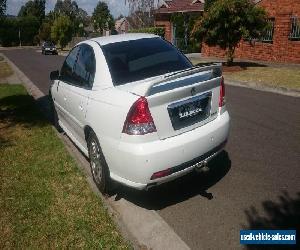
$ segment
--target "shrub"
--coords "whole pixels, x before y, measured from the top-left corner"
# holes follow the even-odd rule
[[[149,27],[147,28],[143,28],[130,30],[127,32],[132,33],[148,33],[158,35],[164,38],[165,34],[165,29],[161,27]]]

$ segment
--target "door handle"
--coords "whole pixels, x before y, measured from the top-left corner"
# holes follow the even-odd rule
[[[66,97],[62,98],[65,100],[63,101],[67,101],[67,98]]]
[[[79,105],[79,108],[82,112],[83,110],[83,106],[81,105]]]

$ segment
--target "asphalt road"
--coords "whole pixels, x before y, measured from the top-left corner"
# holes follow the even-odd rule
[[[241,249],[242,247],[239,243],[239,230],[244,229],[298,229],[298,241],[299,243],[300,221],[300,98],[296,98],[238,87],[227,86],[226,91],[227,100],[231,118],[231,131],[230,138],[225,150],[215,161],[210,164],[210,171],[206,173],[192,174],[171,183],[163,185],[148,192],[139,192],[126,188],[120,188],[117,197],[126,199],[144,208],[156,210],[159,214],[192,249]],[[31,49],[19,50],[1,51],[9,58],[38,86],[43,93],[48,94],[50,71],[60,68],[64,57],[56,56],[44,56]],[[259,249],[254,246],[248,249]]]

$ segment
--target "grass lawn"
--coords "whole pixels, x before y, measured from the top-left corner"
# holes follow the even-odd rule
[[[101,199],[94,194],[87,183],[85,176],[81,172],[72,158],[68,153],[52,128],[37,109],[32,99],[21,85],[0,85],[0,191],[1,195],[0,206],[0,249],[9,248],[28,248],[32,249],[45,248],[71,248],[126,249],[132,247],[122,237],[102,204]]]
[[[225,79],[237,81],[242,82],[254,82],[261,85],[278,88],[279,87],[287,88],[300,90],[300,68],[290,68],[274,67],[268,66],[270,67],[249,67],[245,70],[234,72],[224,72]]]
[[[9,76],[13,74],[13,72],[10,67],[4,60],[0,55],[0,78],[4,78]]]
[[[284,67],[274,66],[259,64],[243,62],[238,62],[238,61],[234,63],[234,66],[230,67],[224,68],[224,75],[227,80],[237,81],[242,83],[253,82],[259,85],[264,86],[279,88],[284,88],[295,89],[300,90],[300,67]],[[209,63],[214,61],[208,58],[191,58],[192,64],[197,65],[203,63]]]

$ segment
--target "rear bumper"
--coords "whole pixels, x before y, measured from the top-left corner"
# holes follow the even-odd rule
[[[43,50],[45,54],[57,54],[57,50]]]
[[[167,139],[144,143],[129,143],[121,142],[118,147],[117,152],[118,157],[111,159],[107,159],[110,169],[111,178],[116,181],[137,189],[144,189],[151,185],[155,185],[170,181],[186,174],[190,172],[202,162],[209,160],[218,154],[224,147],[229,133],[229,124],[230,120],[228,112],[226,111],[214,120],[200,127],[190,131]],[[171,174],[161,178],[151,180],[151,176],[155,173],[167,169],[171,169]]]

